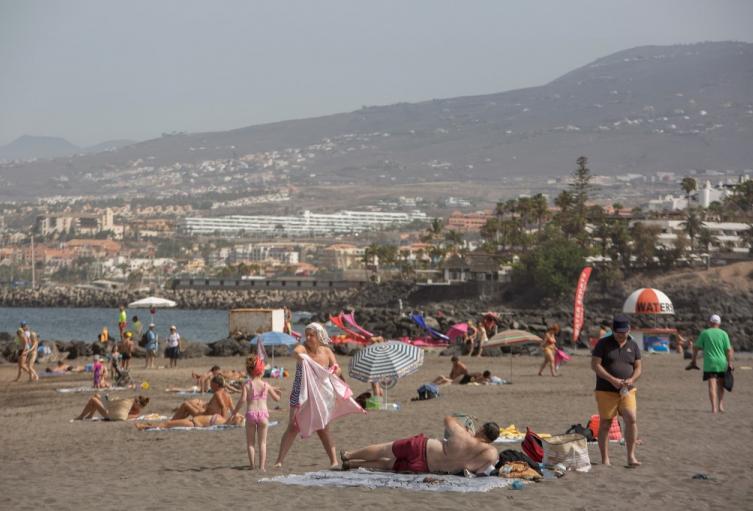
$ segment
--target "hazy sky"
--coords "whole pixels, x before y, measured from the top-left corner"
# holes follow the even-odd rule
[[[613,52],[640,45],[685,43],[713,40],[753,41],[753,0],[328,0],[108,1],[0,0],[0,145],[24,134],[61,136],[81,146],[116,138],[147,139],[166,131],[210,131],[353,110],[362,106],[496,92],[545,83],[572,69]]]

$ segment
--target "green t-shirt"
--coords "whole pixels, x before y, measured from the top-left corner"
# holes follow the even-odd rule
[[[728,364],[726,354],[731,346],[727,332],[719,328],[709,328],[700,333],[696,344],[697,348],[703,350],[703,372],[726,372]]]

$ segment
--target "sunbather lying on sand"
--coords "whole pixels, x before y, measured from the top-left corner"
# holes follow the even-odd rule
[[[239,392],[242,385],[234,380],[243,380],[246,375],[242,371],[228,370],[222,371],[219,366],[215,365],[206,373],[192,373],[192,378],[195,385],[201,393],[207,393],[210,389],[210,382],[213,377],[219,375],[223,376],[225,379],[225,387],[230,392]]]
[[[179,419],[173,419],[158,423],[144,423],[136,424],[136,428],[140,430],[151,429],[165,429],[183,427],[196,427],[200,428],[209,427],[217,425],[234,425],[239,426],[243,424],[243,416],[239,415],[226,419],[219,415],[199,415],[191,418]]]
[[[210,384],[213,394],[208,403],[200,399],[190,399],[183,402],[176,410],[172,419],[185,419],[192,416],[209,415],[219,415],[224,418],[228,416],[233,407],[232,401],[225,388],[224,378],[219,375],[212,377]]]
[[[440,375],[432,382],[439,385],[452,383],[456,381],[456,379],[458,383],[463,376],[468,374],[468,370],[466,366],[461,362],[458,356],[453,356],[451,359],[451,370],[448,377]]]
[[[79,366],[65,365],[63,361],[58,361],[55,367],[51,368],[49,367],[45,368],[45,373],[54,374],[81,373],[85,371],[84,366]]]
[[[112,402],[103,400],[100,394],[96,394],[90,398],[79,416],[74,420],[79,420],[90,419],[94,417],[95,413],[99,413],[104,419],[110,419],[110,412],[108,411],[108,407]],[[133,403],[128,413],[128,418],[133,418],[138,417],[149,402],[149,397],[137,396],[133,401]]]
[[[491,444],[499,435],[500,427],[494,422],[485,423],[474,436],[460,425],[454,417],[448,416],[444,417],[445,439],[426,438],[423,434],[408,438],[385,443],[372,445],[353,451],[341,450],[342,470],[362,467],[372,469],[399,472],[457,474],[467,470],[475,474],[490,474],[498,458],[497,450]]]

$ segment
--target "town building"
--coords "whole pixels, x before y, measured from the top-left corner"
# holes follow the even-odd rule
[[[450,230],[454,230],[462,232],[479,232],[481,228],[485,225],[488,220],[494,217],[491,211],[486,211],[470,213],[463,213],[459,211],[454,211],[448,218],[446,228]]]
[[[342,211],[331,214],[321,214],[305,211],[300,216],[255,216],[235,215],[220,217],[187,217],[179,222],[178,231],[189,235],[204,234],[263,234],[297,236],[356,233],[404,225],[416,220],[427,221],[427,215],[420,211],[404,213],[361,211]]]

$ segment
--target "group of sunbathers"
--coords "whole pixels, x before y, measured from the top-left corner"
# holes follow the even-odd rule
[[[495,378],[488,369],[480,373],[471,373],[467,368],[460,360],[458,356],[451,357],[451,370],[448,376],[439,375],[432,382],[437,385],[452,384],[456,384],[465,385],[471,383],[482,384],[487,384],[494,383]]]

